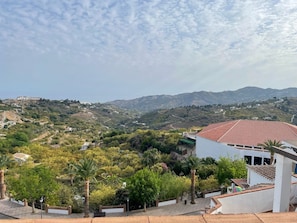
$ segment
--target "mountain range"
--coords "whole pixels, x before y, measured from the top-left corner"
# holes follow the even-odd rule
[[[141,112],[149,112],[154,110],[163,109],[168,109],[185,106],[191,106],[193,105],[198,106],[220,104],[224,105],[257,101],[262,101],[274,98],[297,97],[297,88],[275,89],[268,88],[266,89],[255,87],[246,87],[234,91],[212,92],[202,91],[189,93],[185,93],[176,95],[162,95],[146,96],[134,99],[128,100],[118,100],[107,102],[107,104],[111,104],[123,109],[133,110]]]
[[[157,96],[149,96],[126,101],[120,100],[108,103],[83,103],[73,100],[51,100],[38,98],[22,97],[15,99],[10,99],[0,100],[0,138],[1,136],[1,131],[6,134],[7,129],[23,128],[24,129],[32,129],[31,133],[38,139],[42,135],[41,139],[50,141],[50,143],[55,143],[54,137],[61,131],[68,133],[77,134],[79,138],[81,134],[93,138],[100,137],[100,133],[113,129],[121,131],[132,131],[136,129],[175,129],[207,126],[211,123],[221,122],[230,120],[239,119],[267,120],[288,122],[297,125],[297,88],[289,88],[280,90],[272,89],[264,89],[253,87],[247,87],[236,91],[226,91],[218,93],[208,92],[199,92],[182,94],[174,96],[163,95]]]

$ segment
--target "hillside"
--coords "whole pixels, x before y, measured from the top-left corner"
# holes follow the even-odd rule
[[[213,104],[198,106],[194,105],[188,106],[184,106],[168,109],[160,109],[144,113],[133,112],[128,110],[120,109],[114,105],[97,103],[93,104],[84,104],[77,101],[67,100],[59,101],[42,99],[38,100],[5,100],[0,103],[0,137],[18,132],[26,132],[30,141],[38,142],[54,146],[80,144],[87,142],[100,142],[104,133],[113,131],[132,132],[138,129],[170,130],[185,129],[195,127],[199,128],[212,123],[238,119],[268,120],[283,121],[290,123],[297,124],[297,118],[294,117],[297,113],[297,97],[290,97],[280,98],[274,97],[269,100],[230,104]]]
[[[258,102],[253,102],[225,105],[216,105],[194,106],[186,106],[169,109],[161,109],[146,113],[137,119],[137,123],[141,123],[148,128],[157,129],[167,129],[190,128],[194,126],[199,127],[207,126],[208,124],[213,123],[237,119],[246,119],[263,120],[282,121],[290,123],[297,124],[297,117],[294,116],[297,114],[297,98],[288,98],[280,99],[274,98],[269,100]]]
[[[206,105],[223,104],[221,105],[232,104],[249,102],[256,101],[262,101],[270,99],[276,97],[276,98],[291,97],[297,97],[297,88],[289,88],[280,90],[274,89],[265,89],[254,87],[247,87],[235,91],[213,92],[208,92],[204,91],[189,93],[180,94],[172,96],[168,95],[161,95],[149,96],[138,98],[131,100],[119,100],[108,102],[110,104],[118,106],[119,108],[143,112],[147,112],[160,109],[168,109],[185,106],[193,106],[191,105],[199,106]]]
[[[4,136],[12,134],[16,132],[24,132],[28,135],[30,140],[52,145],[70,145],[74,143],[80,144],[85,141],[99,141],[102,133],[107,131],[110,129],[122,129],[126,119],[129,120],[136,118],[136,113],[122,110],[111,105],[95,104],[83,104],[78,101],[66,100],[62,101],[48,100],[44,99],[36,100],[19,100],[9,99],[7,100],[3,100],[0,104],[0,135]]]

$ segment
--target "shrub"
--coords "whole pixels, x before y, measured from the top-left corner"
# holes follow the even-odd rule
[[[99,205],[112,205],[115,198],[115,196],[116,190],[110,186],[102,185],[100,185],[97,190],[94,190],[90,195],[90,208],[91,210],[95,210],[99,208]]]

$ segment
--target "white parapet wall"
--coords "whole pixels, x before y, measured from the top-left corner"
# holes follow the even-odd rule
[[[255,213],[261,213],[265,212],[272,211],[273,207],[274,187],[273,185],[268,186],[252,190],[248,190],[240,192],[213,197],[211,203],[211,207],[210,214],[216,214],[220,213],[225,214],[232,214]],[[291,186],[290,200],[290,204],[293,204],[297,202],[297,184],[293,183]]]
[[[109,213],[121,213],[125,212],[125,209],[122,207],[118,207],[120,208],[102,208],[102,212]]]
[[[52,206],[46,205],[45,210],[46,213],[49,214],[54,214],[69,215],[72,213],[72,207],[70,206],[66,207]]]
[[[101,206],[100,204],[99,208],[99,212],[112,213],[122,213],[126,212],[126,205],[122,205],[108,206]]]
[[[207,193],[204,193],[204,198],[208,198],[221,195],[222,194],[221,189],[220,191],[216,191]]]
[[[63,214],[61,215],[65,214],[63,215],[68,215],[68,210],[56,209],[50,209],[52,208],[48,209],[48,212],[46,213],[53,214]]]
[[[157,206],[160,207],[169,205],[176,204],[177,203],[177,199],[173,199],[171,200],[170,200],[158,202]]]

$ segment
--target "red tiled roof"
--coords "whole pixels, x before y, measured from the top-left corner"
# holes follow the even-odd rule
[[[236,185],[246,189],[247,188],[250,186],[247,184],[247,179],[241,178],[238,179],[231,179],[232,182]]]
[[[234,120],[220,123],[212,124],[206,127],[200,132],[196,135],[205,138],[222,143],[240,145],[257,146],[259,143],[263,143],[268,140],[276,140],[280,141],[287,140],[297,140],[297,126],[288,123],[276,121],[270,121],[248,120]]]
[[[270,180],[274,180],[275,178],[276,167],[272,165],[247,165],[247,167],[260,175]]]

